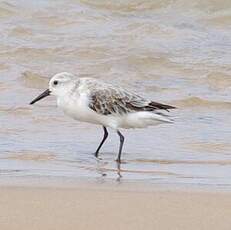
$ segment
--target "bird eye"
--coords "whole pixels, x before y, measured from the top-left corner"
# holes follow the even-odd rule
[[[58,83],[58,81],[56,80],[52,83],[55,85],[59,84]]]

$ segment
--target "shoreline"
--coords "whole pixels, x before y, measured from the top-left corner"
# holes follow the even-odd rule
[[[85,188],[90,189],[107,190],[111,190],[118,189],[126,191],[145,191],[152,192],[150,191],[158,192],[156,191],[186,192],[191,191],[189,192],[222,193],[230,193],[231,195],[231,190],[230,186],[221,185],[199,184],[190,184],[162,183],[154,182],[147,180],[122,180],[102,178],[97,178],[81,177],[77,178],[67,177],[55,177],[33,176],[27,176],[9,177],[5,176],[0,179],[0,188],[12,188],[40,188],[73,189],[83,189]]]

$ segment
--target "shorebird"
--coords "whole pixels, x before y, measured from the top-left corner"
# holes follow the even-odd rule
[[[61,108],[67,115],[79,121],[102,125],[104,132],[103,138],[95,152],[95,157],[97,157],[101,148],[108,136],[107,126],[115,130],[119,136],[120,140],[119,152],[116,160],[120,163],[121,161],[121,155],[124,142],[124,137],[120,131],[120,128],[142,128],[163,123],[172,123],[172,120],[165,114],[160,111],[167,111],[176,107],[159,103],[144,98],[134,93],[128,91],[120,87],[116,87],[112,85],[93,78],[79,78],[71,73],[63,72],[64,73],[59,73],[53,76],[49,82],[49,88],[29,103],[32,104],[50,95],[56,96],[57,100],[57,106]]]

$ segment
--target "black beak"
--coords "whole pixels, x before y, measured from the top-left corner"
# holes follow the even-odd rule
[[[50,90],[48,89],[46,90],[32,101],[31,100],[30,104],[33,104],[38,101],[50,95]]]

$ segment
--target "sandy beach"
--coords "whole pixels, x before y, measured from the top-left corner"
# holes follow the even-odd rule
[[[44,229],[48,230],[79,229],[99,229],[103,230],[126,229],[147,229],[196,230],[218,229],[221,230],[230,229],[231,223],[230,215],[231,213],[231,194],[227,192],[192,191],[180,190],[147,189],[134,185],[128,187],[112,186],[94,186],[86,184],[86,185],[69,188],[65,187],[38,187],[15,187],[9,186],[0,188],[0,229],[5,230],[29,229],[34,230]]]

